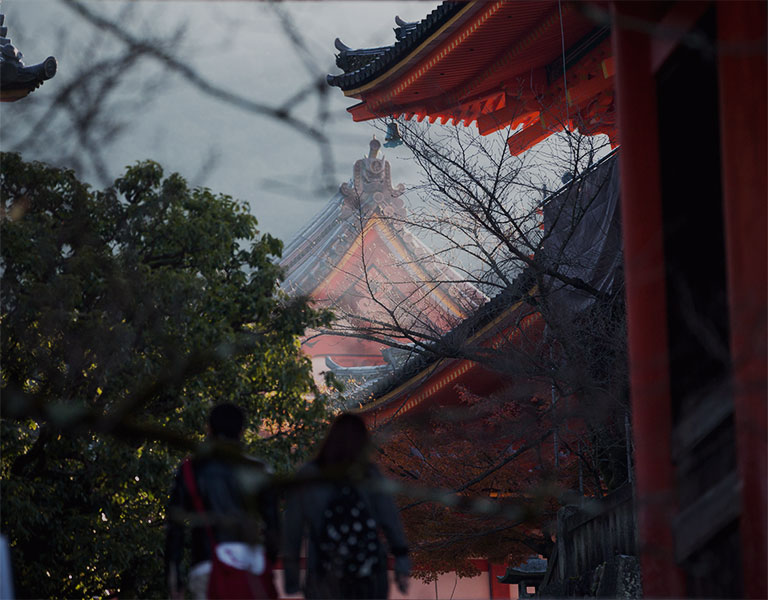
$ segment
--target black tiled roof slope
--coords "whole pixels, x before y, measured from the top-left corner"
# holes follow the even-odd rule
[[[345,47],[338,40],[336,46],[340,51],[335,63],[346,72],[338,75],[328,75],[327,80],[330,85],[346,90],[355,88],[365,84],[374,79],[398,62],[425,39],[431,35],[465,6],[468,2],[452,1],[444,1],[419,23],[401,25],[396,32],[397,41],[391,46],[377,48],[353,50]]]

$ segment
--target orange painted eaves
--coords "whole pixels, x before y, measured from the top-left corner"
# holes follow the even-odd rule
[[[540,114],[539,119],[533,122],[520,131],[508,138],[507,143],[511,155],[516,156],[529,149],[548,137],[553,134],[563,129],[563,123],[556,122],[552,127],[547,126],[544,115]]]
[[[478,363],[467,360],[461,360],[450,366],[436,381],[430,384],[415,395],[408,398],[397,412],[406,412],[414,408],[455,380],[460,376],[477,367]],[[426,375],[423,370],[396,388],[375,401],[365,405],[358,410],[359,413],[368,413],[381,407],[421,380],[427,382],[436,375]],[[524,318],[520,323],[504,329],[491,339],[488,344],[493,347],[498,347],[510,331],[518,330],[513,335],[519,335],[519,330],[525,330],[538,315],[538,313],[534,313]],[[523,304],[524,300],[521,300],[505,310],[497,317],[469,338],[470,343],[475,341],[495,327]],[[427,370],[438,370],[440,360],[437,366],[430,366]],[[535,286],[528,294],[528,296],[534,295],[537,289]]]
[[[536,41],[549,29],[553,27],[559,22],[560,12],[556,6],[547,16],[522,39],[506,50],[501,56],[485,69],[479,73],[452,95],[454,102],[458,102],[464,97],[472,93],[488,79],[499,74],[500,71],[509,67],[513,60]],[[569,4],[565,4],[561,7],[563,16],[572,10]]]
[[[464,41],[476,32],[478,28],[497,12],[504,4],[504,0],[498,0],[494,2],[488,2],[482,12],[478,15],[453,38],[450,42],[446,44],[428,60],[401,82],[383,93],[376,94],[367,101],[373,110],[401,94],[434,68],[450,54],[462,45]]]

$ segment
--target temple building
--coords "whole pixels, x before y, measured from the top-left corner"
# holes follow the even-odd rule
[[[371,426],[384,424],[393,417],[404,418],[415,412],[442,407],[455,406],[459,401],[456,390],[460,387],[482,396],[490,395],[509,382],[497,372],[469,359],[444,357],[426,354],[413,359],[388,376],[379,378],[374,385],[364,389],[364,394],[357,394],[356,399],[360,405],[360,412]],[[499,348],[514,347],[518,352],[525,339],[530,350],[534,351],[540,342],[543,323],[532,301],[531,292],[535,292],[532,278],[525,272],[517,278],[513,287],[498,295],[447,334],[445,344],[461,343],[465,348],[490,349],[493,355]]]
[[[404,201],[405,185],[392,186],[390,163],[380,154],[381,142],[374,137],[370,142],[368,155],[355,162],[352,180],[342,184],[338,192],[286,247],[280,264],[286,273],[282,286],[288,293],[312,296],[317,306],[332,309],[338,317],[332,332],[310,332],[303,341],[304,350],[312,359],[316,376],[330,369],[343,379],[363,382],[379,378],[398,365],[413,339],[394,339],[393,319],[419,336],[440,336],[455,326],[488,300],[484,295],[461,277],[455,269],[437,260],[432,250],[407,228],[407,211]],[[362,329],[371,333],[363,337],[351,334]],[[399,354],[391,349],[394,345],[404,348]]]
[[[768,596],[768,525],[765,508],[768,498],[768,340],[767,129],[766,3],[762,2],[559,2],[487,2],[444,2],[418,23],[398,22],[392,46],[354,50],[337,41],[339,74],[328,76],[328,82],[359,102],[348,109],[354,119],[408,119],[477,128],[479,135],[508,128],[509,153],[519,155],[559,130],[608,135],[619,150],[624,275],[626,287],[638,540],[645,597],[710,596],[764,598]]]

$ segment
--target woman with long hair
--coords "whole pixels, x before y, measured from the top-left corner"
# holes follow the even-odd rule
[[[302,588],[305,598],[359,598],[382,599],[388,597],[387,553],[394,555],[396,585],[402,592],[406,591],[410,567],[407,545],[397,508],[392,497],[375,484],[383,477],[370,459],[372,445],[366,425],[359,416],[344,412],[334,420],[314,459],[302,467],[297,474],[298,479],[306,480],[288,495],[284,523],[284,572],[286,593],[296,593]],[[305,538],[307,542],[306,574],[302,585],[300,581],[300,552]],[[382,533],[386,543],[382,543]]]

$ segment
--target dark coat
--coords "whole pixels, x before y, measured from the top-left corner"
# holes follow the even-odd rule
[[[378,569],[368,578],[352,581],[335,581],[321,572],[318,545],[324,520],[323,513],[335,494],[338,487],[332,483],[318,482],[305,484],[288,494],[284,522],[284,572],[286,593],[296,593],[300,588],[299,573],[302,541],[307,538],[306,574],[303,589],[305,598],[386,598],[388,594],[387,563],[386,550],[383,546]],[[389,494],[368,490],[364,483],[356,488],[385,537],[390,552],[395,558],[395,571],[408,574],[410,570],[407,544],[396,504]],[[297,477],[315,478],[321,475],[319,467],[311,461],[298,472]],[[371,464],[366,479],[379,479],[381,475],[377,468]]]
[[[212,457],[191,460],[197,488],[207,512],[227,519],[227,523],[215,524],[212,529],[216,542],[235,542],[260,543],[265,546],[268,559],[275,561],[279,537],[277,504],[275,495],[272,491],[263,492],[256,498],[255,506],[249,506],[242,486],[248,470],[255,469],[268,472],[268,466],[254,458],[251,465],[236,465],[229,461]],[[195,508],[180,469],[178,469],[175,476],[167,512],[165,560],[167,573],[175,570],[177,581],[182,582],[181,566],[185,544],[185,528],[184,523],[170,517],[174,511],[180,510],[186,513],[195,513]],[[211,544],[205,527],[191,527],[191,565],[211,559]],[[260,519],[264,526],[258,527],[243,527],[246,522],[254,523],[254,519]]]

